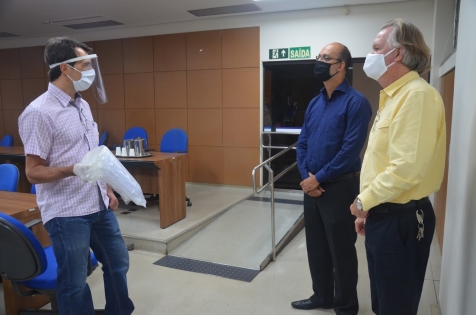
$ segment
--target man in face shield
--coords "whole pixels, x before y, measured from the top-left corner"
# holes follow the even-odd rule
[[[98,146],[99,136],[97,125],[94,121],[89,105],[78,93],[92,87],[98,103],[104,103],[108,100],[103,86],[96,54],[91,54],[92,49],[83,43],[64,37],[49,39],[44,52],[45,62],[50,66],[48,90],[27,106],[19,118],[19,132],[23,142],[26,156],[26,176],[31,183],[36,184],[37,201],[45,228],[48,232],[58,264],[57,275],[57,296],[59,313],[63,315],[79,314],[84,315],[95,314],[90,289],[86,282],[90,248],[103,266],[106,303],[106,314],[127,315],[133,312],[134,306],[128,294],[126,274],[129,267],[129,257],[115,216],[111,210],[117,210],[118,201],[110,187],[104,181],[97,181],[95,185],[84,183],[79,177],[75,176],[74,167],[86,153]]]

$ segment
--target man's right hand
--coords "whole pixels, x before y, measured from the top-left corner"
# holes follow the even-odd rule
[[[318,186],[318,187],[306,193],[310,196],[313,197],[318,197],[322,195],[325,191],[322,187],[323,186]]]
[[[73,171],[76,176],[77,176],[86,183],[92,181],[91,167],[90,166],[85,164],[78,163],[74,165]]]
[[[355,228],[357,233],[362,236],[365,236],[365,228],[366,218],[357,217],[355,221]]]

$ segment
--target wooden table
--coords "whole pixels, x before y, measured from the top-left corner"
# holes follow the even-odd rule
[[[150,193],[157,194],[159,198],[160,227],[165,228],[185,218],[186,214],[185,189],[185,181],[184,166],[186,153],[170,153],[150,152],[153,156],[140,158],[120,157],[118,159],[138,182],[142,189],[143,193]]]
[[[0,191],[0,211],[15,218],[23,223],[29,222],[35,219],[42,219],[36,201],[36,196],[28,193],[16,193]],[[31,297],[27,297],[19,296],[14,292],[10,281],[3,279],[3,286],[5,305],[6,315],[17,315],[19,309],[38,309],[50,302],[49,298],[43,295],[38,295]],[[47,246],[51,244],[47,233],[42,224],[37,224],[32,229],[33,232],[43,246]]]
[[[165,228],[185,218],[186,214],[185,189],[185,181],[184,166],[186,155],[185,153],[172,153],[150,152],[153,156],[140,158],[119,157],[118,159],[138,182],[144,193],[150,193],[159,195],[160,228]],[[25,157],[23,147],[4,147],[0,146],[0,163],[8,162],[16,165],[20,170],[19,192],[30,192],[31,185],[26,178],[25,171]]]

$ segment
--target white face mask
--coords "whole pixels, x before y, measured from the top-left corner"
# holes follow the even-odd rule
[[[81,73],[81,78],[77,81],[76,81],[72,79],[68,75],[68,78],[70,78],[72,82],[76,92],[78,92],[86,90],[90,87],[93,82],[95,78],[95,70],[93,69],[88,70],[84,71],[80,71],[75,68],[70,66],[73,69]]]
[[[387,66],[385,63],[385,57],[394,51],[398,47],[396,47],[390,51],[384,55],[385,54],[373,54],[369,53],[366,58],[363,69],[367,76],[377,81],[387,70],[390,67],[396,63],[394,62]]]

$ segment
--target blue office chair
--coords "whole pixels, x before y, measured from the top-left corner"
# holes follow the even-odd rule
[[[0,164],[0,191],[18,192],[18,188],[19,176],[19,171],[17,167],[15,165],[11,164]]]
[[[36,194],[36,188],[35,184],[32,184],[31,190],[31,194]]]
[[[4,136],[0,142],[0,146],[13,146],[13,142],[14,140],[12,135],[8,134]]]
[[[21,296],[29,296],[40,294],[48,296],[51,302],[51,310],[20,310],[17,314],[58,314],[56,294],[57,264],[53,250],[51,246],[43,248],[38,240],[30,230],[35,225],[42,222],[39,219],[35,220],[24,225],[24,224],[14,218],[0,212],[0,276],[5,279],[11,281],[14,292]],[[98,265],[98,262],[94,255],[94,253],[90,252],[88,271],[88,277]],[[105,314],[104,310],[97,310],[95,314]],[[26,290],[20,287],[21,284]]]
[[[160,147],[160,152],[175,153],[184,153],[188,152],[188,137],[185,131],[179,128],[172,128],[166,132],[163,136],[161,140]]]
[[[98,146],[104,145],[107,146],[107,144],[109,136],[108,132],[103,132],[100,138]]]
[[[160,147],[160,152],[171,153],[188,153],[188,137],[185,131],[179,128],[172,128],[166,132],[163,136],[161,140]],[[189,198],[186,197],[187,206],[191,206],[192,204]]]
[[[144,139],[144,149],[147,150],[148,150],[148,137],[147,132],[144,128],[136,126],[137,127],[132,127],[126,131],[126,132],[123,137],[123,140],[133,139],[139,137]]]

